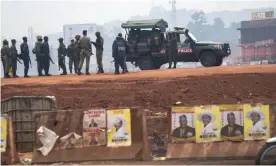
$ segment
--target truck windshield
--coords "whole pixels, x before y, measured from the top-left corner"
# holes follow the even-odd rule
[[[197,42],[198,41],[194,35],[189,31],[188,34],[191,38],[193,41]]]

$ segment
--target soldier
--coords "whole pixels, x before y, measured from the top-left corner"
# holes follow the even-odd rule
[[[78,68],[78,75],[81,75],[82,74],[81,71],[83,64],[85,58],[86,60],[86,75],[90,75],[89,71],[90,57],[92,54],[92,52],[91,41],[89,37],[87,37],[87,32],[85,29],[83,32],[83,36],[80,40],[80,60]]]
[[[169,43],[169,67],[170,69],[173,61],[174,63],[174,67],[172,68],[176,68],[177,60],[176,62],[177,48],[177,41],[175,36],[172,36],[172,39]]]
[[[103,55],[103,49],[104,39],[101,37],[100,32],[96,32],[95,34],[97,38],[96,41],[97,42],[92,42],[92,43],[96,48],[96,55],[98,67],[98,71],[97,74],[104,73],[102,61]]]
[[[72,67],[74,63],[74,65],[75,74],[77,74],[78,65],[77,62],[77,53],[76,51],[77,49],[75,45],[74,39],[71,39],[71,43],[68,47],[67,49],[67,53],[69,60],[69,66],[70,74],[72,74]]]
[[[43,67],[44,69],[43,64],[43,56],[41,51],[42,43],[42,36],[37,36],[37,40],[35,44],[35,49],[34,47],[33,53],[37,54],[36,55],[37,65],[38,76],[45,76],[42,73]]]
[[[77,74],[78,72],[78,68],[80,60],[80,38],[81,36],[80,35],[76,35],[75,37],[76,41],[75,39],[76,54],[76,58],[77,70]]]
[[[46,76],[51,76],[51,74],[49,74],[50,62],[51,59],[50,54],[50,50],[48,42],[49,38],[46,36],[44,36],[44,41],[41,48],[41,53],[43,54],[42,58],[43,68]]]
[[[125,62],[126,55],[128,51],[128,48],[126,42],[122,36],[122,35],[120,32],[114,41],[112,47],[112,55],[114,59],[115,63],[115,74],[120,74],[119,69],[119,67],[120,65],[123,71],[122,72],[123,74],[126,73]]]
[[[13,39],[11,41],[12,44],[10,48],[11,57],[11,61],[12,71],[13,78],[19,77],[19,75],[18,77],[16,73],[17,69],[17,65],[18,53],[16,47],[16,41],[17,40]]]
[[[10,64],[11,59],[10,56],[9,42],[5,39],[3,42],[3,45],[1,49],[1,58],[4,70],[4,78],[10,78],[9,74]]]
[[[59,75],[67,75],[67,72],[65,64],[66,48],[63,42],[63,38],[59,38],[58,40],[60,44],[58,50],[58,62],[60,67],[61,67],[63,71],[64,72]]]
[[[24,66],[24,77],[29,77],[28,73],[29,67],[29,63],[31,63],[30,61],[29,50],[27,42],[27,37],[23,37],[22,40],[23,38],[23,42],[20,46],[21,53],[21,57],[19,57],[23,60]]]

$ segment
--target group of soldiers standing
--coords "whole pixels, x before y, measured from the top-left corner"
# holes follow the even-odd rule
[[[104,40],[101,36],[100,32],[96,32],[95,34],[97,38],[95,42],[91,41],[87,35],[87,31],[83,29],[83,36],[77,35],[75,36],[75,40],[71,38],[71,42],[67,49],[63,42],[63,38],[58,39],[59,43],[58,52],[58,65],[62,70],[61,75],[67,75],[67,72],[65,64],[65,56],[69,57],[69,68],[71,75],[73,72],[73,66],[75,74],[82,75],[81,70],[85,59],[86,62],[86,67],[85,74],[90,75],[89,71],[90,57],[93,53],[91,44],[95,45],[96,51],[96,56],[98,68],[97,74],[104,73],[102,61],[103,57],[103,49]],[[20,46],[21,53],[19,55],[16,46],[16,40],[14,39],[11,40],[12,45],[13,46],[9,47],[9,42],[6,40],[3,41],[3,46],[1,50],[1,58],[3,65],[5,78],[10,78],[9,72],[12,68],[12,77],[14,78],[18,77],[17,73],[17,62],[21,63],[20,58],[24,63],[24,77],[29,77],[28,73],[31,62],[29,52],[29,48],[27,42],[27,37],[23,37],[23,42]],[[48,45],[49,38],[45,35],[42,40],[42,36],[37,36],[37,41],[35,42],[35,46],[32,51],[36,56],[38,76],[51,76],[50,72],[49,74],[50,63],[55,64],[51,58],[49,44]],[[119,67],[123,68],[122,69],[122,73],[126,73],[128,72],[126,64],[126,55],[128,51],[127,44],[120,32],[113,43],[112,48],[112,55],[114,59],[115,65],[115,74],[119,74]]]

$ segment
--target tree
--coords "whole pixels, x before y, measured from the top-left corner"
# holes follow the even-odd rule
[[[201,26],[207,23],[206,15],[205,14],[203,11],[199,11],[201,12],[196,12],[191,16],[194,21],[194,24],[198,26]]]
[[[214,17],[214,21],[213,26],[218,29],[224,29],[225,28],[225,24],[221,18],[220,17],[216,17],[215,19]]]

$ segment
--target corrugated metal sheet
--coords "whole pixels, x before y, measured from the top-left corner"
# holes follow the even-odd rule
[[[100,160],[128,159],[136,159],[139,155],[143,145],[142,140],[144,132],[142,132],[142,111],[138,109],[131,109],[131,119],[132,141],[132,145],[128,147],[113,148],[109,148],[105,146],[97,146],[81,148],[71,149],[65,149],[61,150],[57,141],[56,145],[53,151],[46,156],[42,156],[39,152],[34,151],[33,163],[42,163],[65,162],[87,161]],[[61,111],[41,112],[35,112],[35,119],[36,129],[42,125],[57,133],[61,137],[71,132],[75,132],[82,136],[83,110],[73,110],[65,111],[59,110]],[[36,150],[42,146],[38,139],[36,139]]]
[[[175,159],[178,158],[240,158],[255,157],[258,152],[258,151],[262,146],[264,143],[264,141],[252,141],[234,142],[224,141],[224,142],[202,143],[195,143],[175,144],[169,143],[168,145],[167,154],[167,158]],[[272,104],[274,105],[270,105],[270,109],[271,137],[276,136],[276,104]]]

